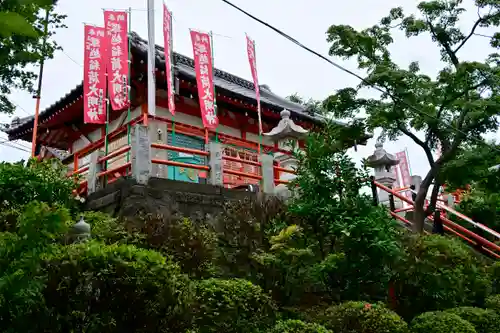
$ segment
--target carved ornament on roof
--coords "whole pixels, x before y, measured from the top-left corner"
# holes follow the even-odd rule
[[[273,128],[270,132],[262,134],[270,138],[274,141],[277,141],[286,138],[295,139],[299,139],[305,136],[309,131],[305,129],[299,125],[295,124],[293,120],[290,117],[290,111],[284,110],[280,112],[281,119],[277,126]]]

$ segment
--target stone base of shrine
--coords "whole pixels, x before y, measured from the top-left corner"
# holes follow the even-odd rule
[[[194,219],[206,219],[221,212],[225,203],[234,200],[242,200],[246,198],[257,200],[262,194],[228,189],[207,184],[191,183],[160,178],[150,178],[146,185],[138,184],[134,179],[121,179],[96,192],[88,195],[85,209],[105,212],[115,217],[133,219],[150,214],[164,216],[170,216],[177,214]]]

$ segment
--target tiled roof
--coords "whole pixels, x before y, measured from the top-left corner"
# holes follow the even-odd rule
[[[287,100],[271,92],[267,86],[263,85],[261,88],[261,103],[279,112],[283,109],[291,110],[292,116],[317,123],[322,122],[324,118],[318,115],[309,113],[305,107],[301,105]],[[255,100],[254,83],[218,69],[215,69],[214,78],[214,82],[217,88],[229,91],[233,93],[249,99]],[[84,87],[80,84],[49,107],[41,112],[39,118],[40,124],[49,118],[82,95]],[[194,79],[195,78],[194,63],[193,59],[174,52],[174,62],[177,73],[178,74]],[[4,130],[12,138],[19,135],[20,131],[29,131],[33,126],[33,116],[24,118],[15,118],[10,126]],[[134,55],[145,60],[147,53],[147,41],[143,39],[135,32],[130,32],[131,44],[131,51]],[[160,69],[165,68],[163,47],[156,45],[156,67]]]

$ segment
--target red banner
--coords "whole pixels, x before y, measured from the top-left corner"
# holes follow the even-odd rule
[[[104,37],[104,28],[85,25],[84,30],[85,37],[84,56],[84,123],[106,124],[106,82],[104,56],[105,52]]]
[[[255,41],[251,40],[248,36],[246,36],[248,57],[252,74],[255,90],[257,103],[257,107],[259,127],[259,132],[261,135],[262,131],[261,111],[260,100],[260,91],[259,87],[256,62],[255,49]]]
[[[107,61],[108,82],[109,96],[113,110],[121,110],[130,105],[128,87],[129,66],[128,63],[129,58],[128,41],[128,16],[127,12],[111,11],[104,11],[104,18],[106,30]]]
[[[168,107],[172,115],[175,115],[175,97],[173,81],[172,68],[172,29],[172,16],[165,3],[163,5],[163,10],[164,14],[163,19],[164,48],[165,64],[165,70],[167,86],[168,100]]]
[[[195,31],[191,31],[191,36],[193,48],[195,67],[201,113],[203,123],[205,128],[214,129],[218,126],[219,121],[215,111],[215,103],[212,62],[210,36],[208,34]]]
[[[396,165],[397,166],[392,166],[390,170],[392,170],[389,172],[393,173],[395,179],[396,179],[392,186],[393,186],[393,188],[400,188],[399,183],[398,166]]]
[[[411,178],[408,160],[407,157],[406,151],[402,151],[397,153],[396,154],[396,158],[400,161],[398,166],[399,166],[400,171],[401,175],[401,185],[402,187],[411,185]],[[411,191],[406,191],[405,194],[406,197],[411,200],[412,198]]]

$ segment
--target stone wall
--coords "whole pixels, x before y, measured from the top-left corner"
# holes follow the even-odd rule
[[[248,197],[257,198],[255,193],[231,190],[206,184],[192,183],[176,181],[160,178],[150,178],[146,185],[139,184],[131,179],[121,179],[88,196],[86,204],[86,209],[106,212],[116,217],[133,218],[145,214],[160,214],[166,217],[176,213],[196,219],[219,213],[225,203],[231,200],[240,200]]]

